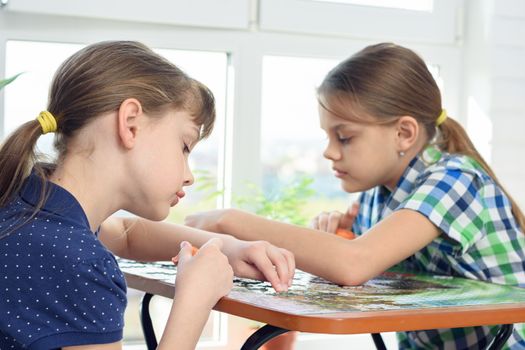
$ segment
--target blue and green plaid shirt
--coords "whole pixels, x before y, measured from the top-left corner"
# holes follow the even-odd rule
[[[437,152],[437,159],[430,164],[423,155],[415,157],[410,163],[393,192],[381,186],[360,194],[360,211],[354,223],[353,230],[358,235],[364,233],[380,220],[397,210],[406,209],[415,210],[426,217],[442,231],[441,235],[424,248],[400,263],[400,267],[411,271],[458,276],[501,284],[516,285],[525,288],[525,236],[518,226],[511,211],[511,205],[505,194],[474,160],[468,157]],[[483,349],[493,341],[499,326],[490,326],[450,329],[439,329],[398,333],[399,349]],[[525,324],[516,324],[512,335],[506,345],[506,349],[525,349]]]

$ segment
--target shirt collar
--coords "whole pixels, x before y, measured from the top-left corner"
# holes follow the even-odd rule
[[[418,177],[424,172],[429,163],[424,160],[425,156],[424,154],[419,154],[412,159],[399,180],[396,187],[388,197],[385,202],[385,205],[381,217],[384,218],[398,207],[413,191],[416,185]]]
[[[40,200],[44,180],[45,182],[48,195],[41,209],[43,211],[50,213],[50,214],[65,217],[89,228],[89,222],[85,213],[79,202],[77,200],[72,194],[62,187],[44,179],[34,173],[31,173],[24,183],[20,192],[20,197],[27,203],[33,206],[36,206]]]

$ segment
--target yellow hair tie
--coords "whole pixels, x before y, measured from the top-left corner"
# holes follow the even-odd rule
[[[57,123],[55,117],[48,111],[43,111],[38,115],[37,119],[40,124],[41,125],[43,134],[46,134],[50,132],[53,132],[57,131]]]
[[[438,117],[436,121],[436,126],[440,126],[447,118],[447,113],[445,109],[442,109],[441,113]]]

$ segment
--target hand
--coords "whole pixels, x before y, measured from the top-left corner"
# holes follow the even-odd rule
[[[260,280],[267,280],[277,292],[286,292],[292,283],[295,270],[295,260],[293,254],[285,249],[277,247],[265,241],[243,241],[229,236],[225,241],[224,252],[228,257],[236,276]]]
[[[228,213],[229,209],[217,209],[203,212],[195,213],[187,216],[184,223],[185,225],[203,230],[214,232],[220,232],[219,225],[224,216]]]
[[[192,254],[192,246],[187,242],[182,242],[178,260],[177,275],[175,283],[175,292],[176,298],[192,299],[196,303],[208,305],[210,309],[216,304],[219,299],[229,293],[233,285],[233,270],[226,256],[221,251],[224,242],[218,238],[213,238],[203,245],[193,257]]]
[[[359,209],[359,203],[353,203],[344,214],[338,211],[326,212],[321,213],[312,220],[310,224],[311,228],[330,233],[336,233],[337,229],[341,228],[347,230],[351,230],[354,220],[358,213]]]

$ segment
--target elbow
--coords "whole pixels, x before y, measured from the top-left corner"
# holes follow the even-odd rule
[[[342,286],[358,286],[363,284],[373,277],[368,274],[364,269],[363,266],[355,265],[350,266],[349,262],[340,265],[333,269],[329,271],[325,271],[325,279]]]
[[[358,286],[362,285],[367,282],[370,278],[364,276],[360,276],[357,274],[351,273],[347,273],[343,275],[333,279],[332,282],[342,286]]]
[[[366,250],[361,247],[356,247],[354,243],[353,245],[348,244],[345,250],[339,254],[340,259],[332,260],[334,262],[339,262],[335,265],[332,265],[332,271],[335,272],[332,276],[331,281],[343,286],[360,286],[367,282],[377,274],[373,263],[366,263],[374,260],[370,260],[371,256],[366,254]],[[351,243],[355,242],[347,242]]]

